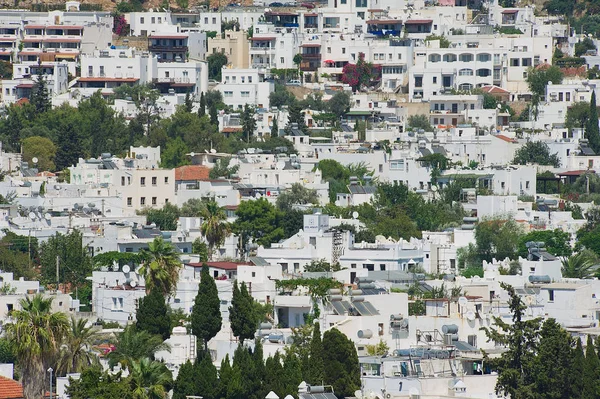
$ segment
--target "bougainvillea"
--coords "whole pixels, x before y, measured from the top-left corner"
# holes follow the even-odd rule
[[[114,33],[119,36],[124,35],[128,32],[128,25],[124,15],[120,14],[114,16]]]
[[[364,53],[358,53],[358,60],[356,64],[346,64],[343,69],[342,82],[350,85],[354,91],[360,90],[361,87],[370,85],[373,82],[379,81],[381,77],[381,66],[366,62]]]

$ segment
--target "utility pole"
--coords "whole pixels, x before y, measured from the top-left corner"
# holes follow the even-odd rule
[[[56,291],[58,295],[59,285],[59,269],[60,259],[58,254],[56,257],[56,284],[57,282]]]

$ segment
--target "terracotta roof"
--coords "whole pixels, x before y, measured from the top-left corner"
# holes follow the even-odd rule
[[[503,9],[502,14],[514,14],[518,13],[519,10],[511,9],[513,10],[504,10]]]
[[[22,385],[18,382],[14,380],[1,376],[0,377],[0,399],[23,399],[23,389]]]
[[[190,181],[207,180],[209,177],[209,173],[210,169],[208,167],[197,165],[185,165],[175,169],[175,181]]]
[[[495,137],[506,142],[512,143],[516,143],[517,142],[516,140],[503,135],[494,135],[494,137]]]
[[[18,99],[15,104],[18,105],[22,105],[27,104],[29,103],[29,99],[25,97]]]
[[[416,19],[414,20],[407,20],[405,23],[405,25],[416,24],[429,24],[433,22],[433,20],[431,19]]]
[[[43,39],[43,42],[50,43],[77,43],[81,42],[82,38],[60,38],[54,37],[56,38],[47,38]]]
[[[557,174],[560,176],[579,176],[588,173],[595,173],[595,171],[593,170],[575,170],[571,171],[568,171],[560,173]]]
[[[230,133],[241,132],[242,130],[242,128],[240,127],[224,127],[222,130],[223,133]]]
[[[510,92],[500,87],[493,85],[482,86],[481,90],[490,94],[509,94]]]
[[[186,264],[189,266],[196,267],[201,267],[206,263],[209,267],[217,269],[233,271],[237,270],[238,266],[243,265],[249,265],[249,263],[238,263],[222,261],[217,261],[213,262],[208,262],[190,263]]]
[[[45,28],[50,29],[58,30],[60,29],[75,30],[81,30],[85,27],[77,25],[76,25],[50,25]]]

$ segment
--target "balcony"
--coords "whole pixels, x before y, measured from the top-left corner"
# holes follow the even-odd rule
[[[170,84],[185,83],[183,84],[191,83],[189,77],[169,78],[171,77],[162,77],[160,78],[153,78],[153,83],[158,84]]]
[[[188,46],[180,46],[158,45],[149,45],[148,49],[152,52],[187,52],[188,50]]]

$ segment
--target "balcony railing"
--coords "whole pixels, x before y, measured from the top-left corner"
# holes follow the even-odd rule
[[[185,52],[188,50],[188,46],[177,46],[157,45],[151,45],[148,47],[150,52],[151,51],[172,52]]]
[[[161,77],[159,78],[155,78],[153,79],[153,83],[190,83],[190,81],[189,77],[181,77],[175,78],[165,77]]]

